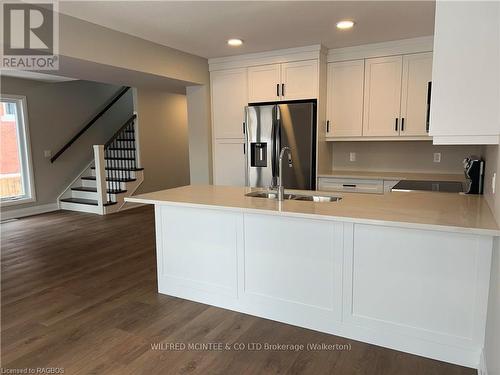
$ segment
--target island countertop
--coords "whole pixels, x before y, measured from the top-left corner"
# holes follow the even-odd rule
[[[500,230],[489,207],[482,196],[435,192],[394,192],[379,194],[316,192],[316,194],[338,196],[343,198],[337,202],[317,202],[286,200],[282,202],[266,198],[246,197],[245,194],[259,189],[244,187],[239,187],[204,185],[190,185],[182,187],[143,194],[125,198],[126,202],[162,205],[170,205],[213,208],[249,212],[254,212],[328,220],[443,231],[458,232],[492,236],[500,236]],[[310,191],[301,193],[312,194]]]

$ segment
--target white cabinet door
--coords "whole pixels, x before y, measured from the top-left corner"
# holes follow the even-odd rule
[[[399,125],[401,94],[402,56],[395,56],[393,57],[388,57],[368,59],[365,62],[365,82],[364,103],[363,136],[399,136]]]
[[[328,64],[327,112],[327,137],[349,137],[362,135],[363,105],[364,69],[364,60],[355,60]]]
[[[400,136],[418,136],[427,135],[427,125],[428,93],[428,89],[431,82],[432,72],[432,53],[422,53],[403,56],[403,69],[402,84],[401,107],[401,127]]]
[[[314,99],[318,97],[318,60],[308,60],[302,61],[281,64],[281,92],[282,100]]]
[[[247,74],[246,69],[234,69],[230,70],[216,71],[211,72],[211,89],[212,111],[213,126],[215,138],[244,138],[243,128],[244,116],[244,107],[248,104],[247,97]]]
[[[217,185],[245,186],[246,184],[245,172],[246,168],[245,161],[245,144],[244,140],[232,139],[219,139],[215,141],[214,158],[214,184]]]
[[[434,144],[498,144],[500,139],[500,92],[499,88],[500,78],[500,36],[499,23],[500,15],[500,1],[486,1],[482,2],[470,1],[459,2],[437,1],[435,22],[432,95],[431,100],[430,131]],[[476,25],[472,27],[464,27],[464,25]]]
[[[281,64],[271,64],[273,65],[254,66],[248,68],[248,99],[250,103],[273,101],[276,101],[280,99],[281,85]]]

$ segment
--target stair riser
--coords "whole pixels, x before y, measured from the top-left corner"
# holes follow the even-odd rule
[[[112,176],[120,178],[136,178],[136,172],[130,171],[131,172],[121,171],[116,170],[114,171],[109,171],[112,175]],[[96,176],[96,172],[95,169],[92,169],[91,172],[91,176]]]
[[[101,213],[101,209],[97,206],[81,204],[72,203],[64,202],[60,202],[60,208],[64,210],[76,211],[83,212],[100,214]]]
[[[105,160],[106,168],[132,168],[135,166],[131,163],[133,163],[133,161],[113,160]]]
[[[126,183],[124,182],[113,182],[107,181],[107,188],[110,189],[117,189],[126,190]],[[81,180],[81,186],[88,187],[96,187],[96,181],[94,180]]]
[[[97,192],[88,192],[75,190],[71,190],[71,197],[76,198],[90,199],[94,200],[98,200],[98,197]],[[115,194],[111,194],[111,201],[115,201],[117,200],[117,196]],[[109,200],[109,196],[107,196],[108,201]]]

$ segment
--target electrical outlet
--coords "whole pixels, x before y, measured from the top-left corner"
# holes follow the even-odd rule
[[[52,153],[51,150],[44,150],[44,156],[45,158],[49,158],[52,157]]]
[[[492,194],[495,194],[496,186],[496,173],[494,173],[492,177]]]
[[[434,153],[433,156],[433,161],[436,163],[440,163],[441,161],[441,153]]]
[[[356,153],[354,152],[350,152],[350,162],[355,162],[356,160]]]

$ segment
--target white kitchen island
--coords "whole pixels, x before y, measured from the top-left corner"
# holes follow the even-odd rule
[[[221,307],[461,365],[479,368],[484,340],[493,236],[500,236],[500,230],[482,197],[445,193],[395,192],[377,196],[369,194],[340,194],[344,198],[340,202],[321,203],[294,201],[277,202],[269,199],[245,197],[248,188],[210,186],[188,186],[126,198],[129,202],[155,204],[157,247],[158,289],[160,293]]]

